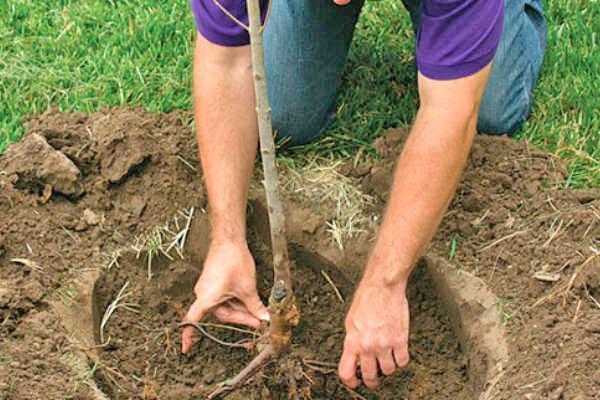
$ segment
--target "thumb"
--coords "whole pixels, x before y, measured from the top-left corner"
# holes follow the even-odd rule
[[[196,299],[190,308],[188,312],[185,317],[185,321],[188,322],[198,323],[204,318],[205,312],[203,307],[198,299]],[[182,353],[187,354],[190,350],[193,343],[194,328],[190,326],[183,328],[182,335],[182,347],[181,349]]]
[[[247,298],[241,299],[247,309],[251,314],[257,318],[262,321],[270,321],[270,317],[267,309],[260,299],[258,295],[255,293]]]

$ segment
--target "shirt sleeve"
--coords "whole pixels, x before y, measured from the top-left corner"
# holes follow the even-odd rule
[[[504,21],[504,0],[422,0],[421,5],[421,18],[417,33],[417,47],[416,51],[417,63],[420,72],[431,79],[442,80],[456,79],[474,74],[487,65],[494,57],[502,33]]]
[[[215,4],[215,0],[189,0],[198,32],[207,40],[218,45],[230,47],[247,45],[250,41],[248,33],[233,20]],[[216,0],[232,15],[245,24],[248,24],[246,0]],[[261,0],[260,4],[263,23],[265,18],[268,7],[268,0]]]

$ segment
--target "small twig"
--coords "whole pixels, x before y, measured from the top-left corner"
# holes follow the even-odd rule
[[[65,234],[71,238],[74,242],[79,243],[80,241],[80,239],[76,236],[68,229],[64,226],[65,225],[60,224],[61,229],[65,232]]]
[[[305,366],[310,369],[318,372],[324,375],[334,374],[337,370],[337,365],[333,363],[322,362],[320,361],[303,359],[302,361]]]
[[[503,237],[479,249],[479,252],[483,252],[491,248],[504,241],[512,238],[516,236],[520,235],[529,231],[529,229],[524,229],[526,230],[517,231]]]
[[[300,400],[297,383],[294,372],[294,365],[291,361],[288,366],[287,376],[288,378],[288,399],[291,400]]]
[[[505,369],[499,373],[492,379],[489,381],[489,385],[486,390],[481,396],[481,400],[487,400],[492,399],[492,393],[495,387],[505,373]]]
[[[10,260],[10,261],[15,263],[24,265],[35,270],[39,272],[43,272],[43,268],[40,266],[35,262],[31,260],[23,258],[14,258]]]
[[[547,378],[542,376],[542,379],[538,380],[522,386],[517,389],[521,390],[531,388],[532,388],[540,384],[545,382],[547,379]]]
[[[257,336],[257,333],[253,331],[247,329],[239,328],[234,326],[226,325],[216,323],[202,322],[201,322],[197,324],[204,327],[211,327],[229,330],[241,333],[243,333],[251,335],[255,337]]]
[[[272,5],[273,1],[269,1],[267,11],[263,22],[260,28],[260,32],[261,34],[263,33],[265,29],[271,13]]]
[[[323,270],[321,270],[321,273],[326,280],[329,284],[331,286],[340,302],[344,305],[345,301],[339,290],[333,281],[327,273]]]
[[[302,362],[306,365],[315,365],[325,367],[329,367],[336,368],[337,366],[337,364],[329,362],[325,362],[316,360],[308,359],[303,359]]]
[[[183,322],[178,325],[180,327],[193,327],[199,331],[208,338],[216,343],[226,347],[237,348],[243,348],[247,349],[247,343],[233,343],[224,341],[214,336],[204,329],[200,324],[191,322]]]
[[[576,322],[579,317],[579,313],[582,302],[582,300],[580,299],[577,304],[574,316],[572,322],[572,323],[576,323]]]
[[[350,388],[345,385],[341,384],[341,385],[348,393],[354,400],[367,400],[366,398]]]
[[[97,363],[97,367],[107,371],[116,376],[127,382],[128,378],[123,375],[122,373],[117,370],[110,367],[102,363]],[[125,391],[129,391],[118,384],[118,382],[113,378],[115,377],[110,377],[110,375],[106,375],[108,378],[109,376],[111,380],[120,390]]]
[[[531,307],[531,309],[543,304],[551,300],[558,294],[562,292],[563,298],[563,306],[566,302],[567,297],[573,286],[576,279],[587,265],[591,264],[591,263],[595,258],[600,256],[600,252],[596,252],[594,248],[592,248],[593,254],[588,257],[574,272],[566,285],[556,287],[550,294],[541,298],[534,303]]]
[[[176,158],[181,161],[184,165],[191,169],[193,172],[197,172],[197,168],[195,167],[184,158],[182,156],[178,155],[177,154]]]
[[[592,262],[596,257],[600,256],[600,253],[594,253],[584,261],[574,273],[569,281],[567,286],[563,292],[563,303],[567,302],[566,301],[566,298],[568,294],[572,288],[574,283],[576,279],[586,266]]]
[[[302,376],[304,376],[308,382],[310,382],[311,385],[314,385],[315,383],[315,381],[303,370],[299,371],[301,372]]]
[[[594,304],[600,309],[600,302],[597,301],[592,295],[588,293],[588,295]]]
[[[217,0],[213,0],[214,4],[226,15],[233,21],[242,28],[247,31],[249,31],[250,27],[242,22],[232,14]]]
[[[122,253],[125,249],[121,248],[115,250],[111,252],[109,261],[105,268],[109,271],[114,265],[118,268],[120,267],[119,260],[120,257]]]
[[[271,360],[272,357],[277,354],[276,350],[271,346],[269,345],[262,350],[247,366],[234,377],[224,382],[214,391],[208,396],[208,400],[216,399],[242,386],[258,371]]]
[[[554,222],[552,225],[550,229],[551,230],[551,234],[549,238],[542,246],[542,248],[545,248],[549,246],[550,244],[558,234],[560,231],[562,227],[564,221],[565,220],[561,219],[556,229],[554,229]]]

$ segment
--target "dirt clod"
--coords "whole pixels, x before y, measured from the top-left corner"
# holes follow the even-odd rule
[[[7,175],[14,176],[13,181],[16,187],[28,190],[33,193],[40,194],[49,188],[55,192],[70,196],[80,196],[83,191],[80,180],[80,171],[71,160],[62,153],[51,147],[42,136],[35,134],[30,134],[20,142],[11,146],[4,155],[0,164],[0,170],[4,170]]]
[[[82,217],[84,222],[89,226],[94,226],[98,225],[102,220],[102,217],[91,210],[86,208],[83,212],[83,216]]]

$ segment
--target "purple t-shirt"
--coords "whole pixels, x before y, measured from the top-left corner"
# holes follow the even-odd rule
[[[421,18],[417,35],[416,52],[417,64],[420,72],[429,78],[442,80],[455,79],[471,75],[483,68],[493,59],[502,32],[504,16],[504,0],[421,0]],[[221,46],[237,46],[249,44],[249,35],[214,4],[214,0],[190,0],[198,31],[208,40]],[[220,0],[220,2],[230,13],[243,22],[247,24],[246,2],[239,0]],[[261,2],[263,18],[267,8],[267,0]]]

